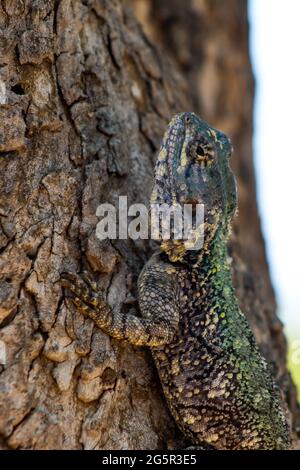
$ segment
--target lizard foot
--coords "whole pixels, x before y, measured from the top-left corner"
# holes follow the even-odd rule
[[[101,294],[99,294],[98,289],[96,282],[92,280],[86,272],[84,272],[80,275],[70,272],[65,272],[61,274],[60,284],[75,296],[70,298],[80,311],[86,315],[91,316],[88,311],[92,311],[92,308],[97,309],[101,309],[106,306],[106,304]]]

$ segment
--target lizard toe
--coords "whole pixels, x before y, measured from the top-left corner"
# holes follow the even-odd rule
[[[96,293],[96,283],[89,278],[89,282],[93,283],[93,287],[88,284],[86,272],[81,275],[69,272],[65,272],[61,274],[60,285],[69,291],[86,304],[88,304],[95,308],[102,306],[105,302],[100,293]]]
[[[74,304],[79,312],[83,314],[83,315],[93,319],[94,317],[95,319],[95,312],[79,298],[77,297],[73,297],[75,298],[71,299]]]
[[[87,271],[83,271],[82,274],[82,278],[85,282],[91,289],[93,292],[97,293],[99,289],[97,283],[92,279],[90,275]]]

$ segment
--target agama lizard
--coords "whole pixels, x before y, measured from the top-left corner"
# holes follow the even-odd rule
[[[289,447],[289,430],[280,400],[279,392],[270,374],[266,361],[261,355],[247,321],[240,309],[234,292],[227,251],[230,223],[237,207],[236,181],[229,165],[231,146],[229,139],[221,132],[211,127],[193,113],[182,113],[175,116],[170,123],[164,136],[156,164],[151,203],[203,204],[205,212],[204,219],[204,244],[199,250],[187,249],[184,240],[161,240],[160,251],[152,256],[139,276],[138,285],[140,316],[112,311],[100,294],[96,284],[84,275],[65,273],[62,277],[62,285],[73,293],[73,300],[79,311],[93,320],[97,326],[112,337],[126,340],[134,345],[149,346],[155,361],[165,396],[172,414],[183,433],[199,448],[228,449],[285,449]]]

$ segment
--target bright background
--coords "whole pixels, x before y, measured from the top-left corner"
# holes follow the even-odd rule
[[[300,0],[249,0],[250,42],[250,50],[256,81],[254,146],[258,200],[272,280],[277,295],[278,313],[284,323],[289,342],[289,366],[300,391],[300,315],[300,132],[300,12]]]

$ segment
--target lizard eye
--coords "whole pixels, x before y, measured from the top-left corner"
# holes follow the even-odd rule
[[[201,138],[191,143],[190,152],[191,157],[195,160],[196,163],[200,163],[202,167],[208,165],[212,163],[214,154],[213,149],[209,142],[208,142],[203,138]]]

